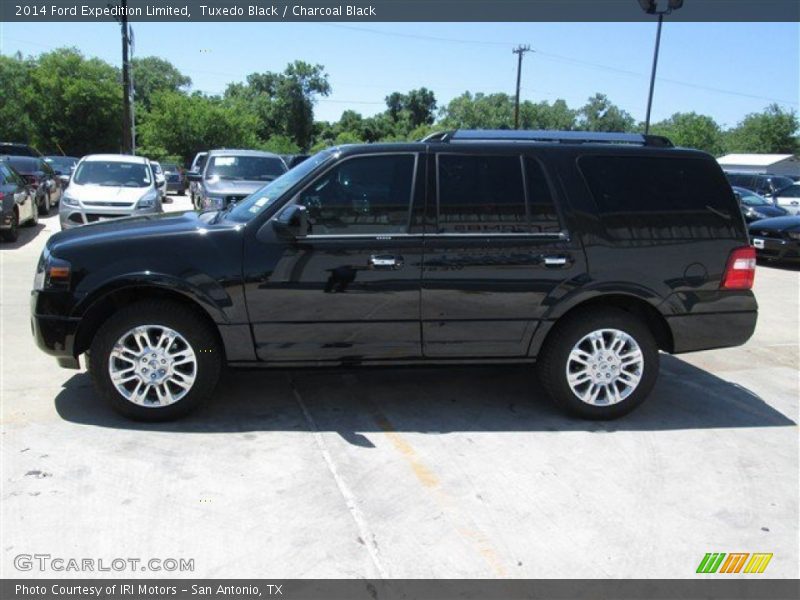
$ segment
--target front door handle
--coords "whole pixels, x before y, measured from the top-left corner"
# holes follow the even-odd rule
[[[548,255],[544,255],[541,257],[544,265],[546,267],[552,268],[566,266],[568,263],[568,257],[561,255],[554,256]]]
[[[372,255],[369,259],[368,264],[370,269],[381,270],[393,270],[402,269],[404,262],[402,256],[399,257],[391,255]]]

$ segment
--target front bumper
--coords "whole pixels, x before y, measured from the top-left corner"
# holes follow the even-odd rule
[[[757,258],[766,260],[779,261],[800,261],[800,242],[789,239],[785,239],[765,237],[761,237],[757,235],[753,235],[753,243],[756,244],[755,239],[762,241],[756,247],[756,252]]]
[[[38,347],[46,353],[56,357],[60,366],[67,368],[79,368],[79,362],[73,353],[75,341],[80,319],[76,318],[63,317],[37,314],[37,309],[40,291],[32,291],[30,300],[31,312],[31,324],[32,334]]]
[[[160,214],[163,210],[159,199],[156,205],[150,208],[135,210],[135,205],[113,206],[86,205],[76,206],[69,206],[61,201],[59,212],[60,225],[62,230],[76,227],[87,224],[111,219],[143,215]]]

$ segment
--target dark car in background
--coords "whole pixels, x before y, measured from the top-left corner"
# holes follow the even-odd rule
[[[23,143],[7,142],[0,142],[0,155],[10,155],[34,157],[42,158],[42,154],[38,150],[31,146]]]
[[[174,192],[181,196],[185,195],[186,185],[186,181],[184,169],[175,163],[162,163],[161,166],[166,179],[167,193]]]
[[[187,175],[190,181],[198,182],[196,195],[201,209],[221,209],[232,203],[236,203],[277,178],[288,170],[280,155],[267,152],[252,150],[225,149],[209,151],[203,173],[191,172]]]
[[[44,157],[45,162],[48,163],[55,173],[60,182],[63,190],[68,184],[72,173],[79,162],[79,158],[75,157],[56,155]]]
[[[59,203],[62,192],[62,186],[55,173],[48,163],[43,158],[24,156],[7,156],[2,158],[14,168],[16,172],[23,176],[26,180],[35,190],[39,214],[44,215],[49,214],[51,208]]]
[[[372,365],[513,363],[535,365],[545,392],[563,407],[585,419],[610,419],[626,414],[642,403],[656,384],[661,351],[675,354],[743,344],[754,333],[758,306],[751,290],[757,263],[738,204],[715,158],[703,152],[673,147],[666,138],[633,134],[505,130],[447,132],[417,143],[367,144],[331,148],[313,156],[238,203],[213,211],[195,211],[99,224],[50,236],[37,266],[31,298],[32,330],[39,346],[66,367],[79,368],[79,357],[86,352],[93,384],[109,405],[132,419],[163,420],[183,416],[213,394],[223,366],[289,368],[300,366],[347,367]],[[210,153],[204,179],[236,184],[242,166],[268,157],[224,151]]]
[[[725,175],[732,186],[745,188],[755,192],[760,195],[770,198],[775,197],[779,191],[795,182],[789,177],[780,175],[765,173],[757,173],[730,171],[725,171]]]
[[[734,194],[739,201],[743,216],[748,223],[767,218],[781,216],[788,214],[786,210],[763,197],[748,189],[735,186],[733,186]]]
[[[749,225],[749,233],[758,258],[764,260],[777,262],[782,261],[790,261],[795,262],[800,261],[800,215],[788,215],[779,217],[770,218],[754,222]]]
[[[23,224],[36,225],[38,221],[38,207],[36,203],[36,197],[34,188],[6,162],[0,161],[0,202],[2,206],[0,214],[0,236],[4,241],[15,242],[18,238],[18,227]]]

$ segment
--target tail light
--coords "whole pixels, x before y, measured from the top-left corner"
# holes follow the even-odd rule
[[[24,177],[27,182],[31,185],[35,187],[39,186],[39,180],[36,175],[30,174],[25,174]]]
[[[733,250],[729,256],[724,274],[722,280],[721,289],[733,289],[744,290],[751,289],[753,285],[756,267],[756,254],[755,249],[751,246],[745,246]]]

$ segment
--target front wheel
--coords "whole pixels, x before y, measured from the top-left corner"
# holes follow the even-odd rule
[[[551,398],[572,414],[587,419],[613,419],[629,413],[646,399],[655,384],[659,368],[658,347],[647,325],[639,318],[623,310],[612,308],[586,309],[569,317],[566,321],[559,323],[546,341],[541,353],[538,368],[542,384]]]
[[[184,416],[210,397],[220,376],[222,360],[216,334],[210,324],[180,304],[164,301],[143,301],[129,306],[116,313],[104,323],[94,338],[88,357],[90,375],[99,394],[118,412],[129,418],[146,421],[164,421]]]

